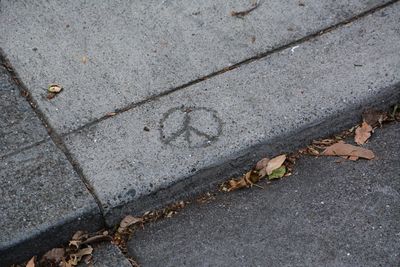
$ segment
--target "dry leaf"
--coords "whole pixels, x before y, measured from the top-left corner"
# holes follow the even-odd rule
[[[63,248],[55,248],[47,252],[43,255],[42,259],[46,260],[55,261],[56,263],[60,262],[63,258],[65,253],[65,249]]]
[[[318,156],[320,154],[318,150],[317,151],[314,147],[310,146],[307,146],[306,153],[310,154],[311,155]]]
[[[260,170],[266,167],[269,161],[269,159],[268,158],[265,158],[261,159],[261,160],[257,162],[255,169],[256,170]]]
[[[143,221],[143,219],[141,218],[134,217],[130,215],[129,215],[122,219],[122,220],[118,229],[118,232],[121,233],[122,233],[130,226],[137,223],[142,223]]]
[[[76,246],[74,247],[79,248],[82,242],[83,241],[77,240],[72,240],[70,241],[69,242],[69,246]]]
[[[321,155],[330,156],[340,156],[349,157],[349,159],[354,160],[358,158],[373,159],[375,156],[373,152],[371,150],[360,147],[359,147],[344,143],[343,141],[339,141],[339,142],[330,146],[324,150],[321,154]]]
[[[267,174],[269,175],[275,170],[282,166],[286,158],[286,155],[280,155],[270,160],[267,165],[265,169],[266,169]]]
[[[26,266],[27,267],[35,267],[35,262],[36,256],[33,256],[28,262]]]
[[[238,180],[234,179],[229,180],[227,186],[228,184],[228,188],[225,190],[228,191],[228,192],[242,188],[249,187],[253,185],[258,182],[261,178],[258,172],[253,170],[248,172],[239,179]]]
[[[63,88],[58,84],[50,84],[48,88],[48,92],[50,93],[54,93],[56,94],[62,91]]]
[[[64,260],[58,265],[61,267],[72,267],[72,265],[68,263]]]
[[[72,254],[70,254],[70,258],[68,262],[70,264],[74,266],[78,265],[81,260],[83,256],[87,255],[91,255],[93,251],[93,248],[89,246],[89,247],[81,249],[76,253]]]
[[[373,129],[368,123],[364,122],[363,122],[361,127],[358,127],[355,132],[355,142],[360,145],[364,144],[369,138]]]

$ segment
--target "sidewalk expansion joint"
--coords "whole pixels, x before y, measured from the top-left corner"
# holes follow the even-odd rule
[[[207,75],[170,89],[158,94],[151,96],[144,100],[132,103],[122,108],[111,111],[112,115],[107,114],[84,125],[65,133],[61,133],[61,137],[64,137],[92,126],[100,122],[116,116],[130,110],[169,95],[176,92],[209,79],[230,71],[264,58],[287,49],[307,42],[346,25],[383,9],[399,2],[400,0],[393,0],[369,10],[362,12],[355,16],[325,28],[317,31],[299,39],[290,42],[254,56],[236,63],[230,66],[225,67],[219,70]]]
[[[9,74],[13,81],[20,91],[21,96],[24,97],[32,108],[36,115],[40,120],[48,133],[49,137],[41,141],[17,151],[1,157],[2,158],[25,150],[45,142],[51,139],[56,146],[66,157],[69,162],[72,166],[74,170],[78,175],[85,186],[94,199],[99,209],[101,215],[102,221],[101,225],[105,225],[105,221],[103,208],[100,201],[89,182],[83,174],[82,170],[77,162],[73,158],[71,154],[63,142],[61,137],[53,130],[46,117],[44,113],[39,109],[37,104],[30,94],[27,88],[21,80],[9,61],[6,57],[4,52],[0,47],[0,64],[4,65]]]

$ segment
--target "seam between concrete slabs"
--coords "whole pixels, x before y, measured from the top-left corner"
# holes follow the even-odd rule
[[[134,102],[124,107],[110,112],[115,113],[114,115],[105,115],[71,131],[61,134],[60,137],[65,137],[73,133],[78,132],[86,128],[108,119],[112,118],[130,110],[169,95],[177,91],[184,89],[208,79],[215,77],[219,75],[241,67],[242,66],[264,58],[294,46],[305,43],[316,38],[339,28],[378,11],[396,3],[400,1],[400,0],[393,0],[388,2],[354,16],[351,18],[332,25],[316,32],[310,34],[301,38],[282,45],[272,49],[236,63],[230,66],[223,68],[220,70],[199,78],[191,81],[158,94],[151,96],[144,100],[138,102]]]
[[[28,89],[19,77],[17,73],[10,63],[5,55],[4,51],[0,47],[0,64],[4,65],[6,70],[9,74],[16,86],[29,104],[36,115],[42,123],[47,132],[49,137],[28,147],[25,147],[17,152],[21,152],[47,141],[50,139],[55,145],[66,157],[68,161],[71,165],[74,171],[76,172],[88,191],[94,199],[97,205],[100,212],[100,216],[102,219],[101,225],[105,225],[105,222],[103,208],[99,199],[90,184],[84,176],[81,169],[73,159],[70,153],[63,142],[61,137],[54,131],[49,123],[47,118],[43,112],[36,106],[38,106],[35,100],[31,96]],[[4,156],[4,157],[17,153],[11,153]]]

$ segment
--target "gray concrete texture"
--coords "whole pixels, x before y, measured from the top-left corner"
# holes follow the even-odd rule
[[[19,88],[14,84],[5,68],[0,64],[0,222],[1,226],[0,239],[0,266],[6,266],[46,250],[67,241],[74,231],[82,229],[95,230],[101,226],[100,212],[97,205],[63,154],[51,141],[46,130],[25,98],[20,95]]]
[[[20,150],[33,145],[48,138],[47,132],[40,121],[36,116],[29,104],[20,94],[18,87],[13,83],[4,66],[0,64],[0,158],[5,155],[18,152]]]
[[[251,7],[251,1],[245,0],[226,1],[222,0],[192,1],[86,1],[0,1],[0,36],[0,46],[4,51],[50,123],[59,132],[67,132],[103,116],[107,113],[141,101],[229,66],[233,64],[321,30],[322,29],[388,2],[383,0],[307,0],[302,7],[298,1],[262,1],[259,7],[243,19],[230,16],[231,11],[242,11]],[[46,98],[46,88],[51,83],[59,83],[65,88],[64,92],[49,102]]]
[[[313,138],[334,133],[359,121],[358,114],[372,102],[376,105],[386,106],[399,100],[400,66],[400,4],[397,3],[321,36],[269,56],[140,106],[66,136],[65,141],[73,156],[79,163],[84,174],[91,183],[105,210],[108,223],[113,224],[126,213],[139,213],[182,196],[177,193],[194,191],[223,179],[242,168],[248,166],[265,153],[272,154],[290,150],[295,146],[304,145]],[[380,97],[387,100],[378,101]]]
[[[72,168],[70,164],[65,157],[51,141],[49,141],[0,160],[0,220],[1,224],[0,241],[0,266],[4,266],[24,260],[28,257],[44,252],[53,247],[68,241],[75,231],[84,229],[91,231],[99,229],[102,223],[100,212],[96,203]]]
[[[224,194],[219,194],[214,201],[207,204],[192,204],[175,216],[146,226],[143,230],[138,230],[128,244],[128,254],[133,255],[141,266],[364,266],[400,266],[400,123],[377,130],[366,147],[372,149],[376,155],[376,159],[370,161],[360,160],[355,162],[334,158],[323,158],[303,157],[298,163],[292,176],[268,185],[264,182],[260,184],[265,189],[255,188]]]

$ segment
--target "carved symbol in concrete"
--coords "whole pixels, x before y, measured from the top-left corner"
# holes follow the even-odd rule
[[[160,122],[160,139],[162,143],[170,145],[175,145],[177,146],[186,142],[189,147],[206,147],[210,145],[218,139],[222,132],[222,121],[215,110],[203,107],[183,107],[170,108],[163,116]]]

